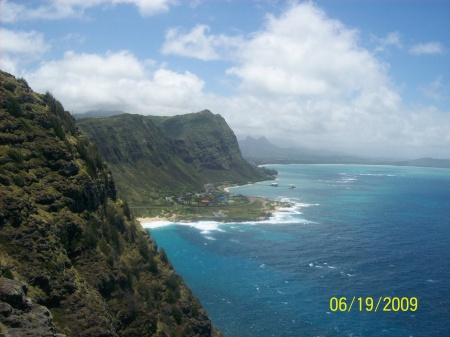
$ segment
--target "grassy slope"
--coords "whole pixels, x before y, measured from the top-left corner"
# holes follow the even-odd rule
[[[208,111],[203,112],[171,117],[140,116],[127,114],[105,118],[79,120],[78,124],[85,134],[96,144],[110,166],[118,186],[119,192],[134,206],[143,206],[152,199],[176,193],[186,192],[203,191],[203,185],[210,182],[229,181],[240,183],[268,178],[242,158],[235,135],[220,115],[215,115]]]
[[[40,95],[33,92],[23,80],[17,80],[11,75],[1,72],[0,103],[0,277],[14,278],[27,284],[29,298],[49,308],[59,331],[70,336],[212,336],[218,335],[200,304],[173,269],[164,252],[158,252],[155,244],[133,217],[126,203],[117,197],[114,181],[97,150],[78,130],[73,119],[50,94]],[[1,316],[2,330],[13,330],[6,318]]]

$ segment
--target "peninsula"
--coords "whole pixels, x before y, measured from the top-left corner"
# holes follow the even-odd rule
[[[274,179],[274,172],[253,165],[243,158],[235,135],[222,116],[206,110],[197,113],[168,117],[127,114],[115,115],[107,117],[78,119],[77,124],[86,136],[95,144],[111,170],[116,182],[119,193],[128,203],[130,208],[137,217],[151,218],[155,217],[191,221],[215,219],[221,221],[242,221],[263,219],[268,217],[280,203],[245,197],[228,193],[225,188],[230,185]]]

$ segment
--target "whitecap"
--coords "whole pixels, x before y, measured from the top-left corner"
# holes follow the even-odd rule
[[[224,230],[219,227],[225,224],[222,222],[209,221],[187,222],[180,222],[164,220],[159,221],[154,221],[148,222],[142,221],[141,224],[143,228],[147,228],[152,229],[164,227],[172,225],[183,226],[187,226],[195,228],[201,230],[201,234],[208,234],[212,231],[220,231],[224,232]]]
[[[184,223],[176,223],[179,225],[186,225],[200,230],[205,232],[208,231],[208,232],[215,231],[220,231],[224,232],[224,230],[219,228],[224,223],[212,221],[198,221],[200,222]]]
[[[145,228],[153,229],[162,227],[169,226],[174,224],[174,222],[168,221],[154,221],[150,222],[141,222],[142,227]]]
[[[202,234],[209,234],[213,231],[217,231],[226,232],[222,227],[227,226],[233,229],[239,228],[240,224],[248,225],[269,224],[301,224],[306,225],[314,222],[298,217],[303,214],[300,209],[306,207],[318,206],[320,204],[312,204],[296,202],[292,202],[292,199],[286,198],[282,198],[281,201],[287,202],[291,202],[292,206],[290,207],[280,207],[277,211],[273,212],[269,218],[262,220],[253,221],[235,222],[202,221],[194,222],[181,222],[165,220],[145,222],[144,218],[141,224],[143,228],[154,229],[173,225],[182,226],[187,226],[195,228],[201,231]],[[243,231],[240,228],[239,231]]]

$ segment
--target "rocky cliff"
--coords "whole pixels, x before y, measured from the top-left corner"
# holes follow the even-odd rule
[[[0,101],[0,336],[216,336],[221,335],[212,325],[203,308],[173,269],[163,250],[159,251],[154,243],[135,220],[126,202],[117,197],[114,179],[97,149],[79,131],[72,117],[50,93],[43,95],[32,92],[26,81],[1,72]],[[154,162],[167,160],[157,148]],[[119,162],[123,160],[118,151],[115,158]]]
[[[205,110],[201,112],[169,117],[146,116],[127,114],[102,118],[81,119],[76,122],[90,140],[95,143],[111,168],[121,195],[133,203],[146,200],[160,194],[194,190],[202,191],[205,183],[226,181],[240,183],[268,179],[258,168],[251,165],[242,157],[236,137],[224,119],[218,115]]]

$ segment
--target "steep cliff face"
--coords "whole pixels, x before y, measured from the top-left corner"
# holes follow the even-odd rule
[[[165,191],[202,190],[204,184],[212,182],[229,181],[238,183],[261,180],[268,178],[259,169],[251,165],[242,157],[235,135],[222,117],[206,110],[201,112],[171,117],[144,116],[127,114],[103,118],[78,120],[78,125],[90,140],[98,146],[99,150],[109,164],[114,176],[120,193],[133,203],[146,200]]]
[[[71,336],[219,336],[200,304],[173,269],[164,251],[158,251],[155,244],[135,220],[126,203],[117,197],[114,180],[97,149],[78,130],[71,116],[51,94],[35,94],[23,79],[18,80],[1,71],[0,99],[0,336],[55,336],[59,333]],[[110,160],[120,162],[124,155],[119,148],[109,154]],[[161,149],[154,149],[154,162],[165,162],[165,156]],[[138,161],[140,154],[127,153],[127,157]]]
[[[175,154],[179,155],[185,163],[192,163],[197,170],[209,169],[223,171],[225,177],[229,172],[231,177],[246,178],[253,181],[256,178],[261,178],[260,172],[251,167],[242,157],[236,137],[224,119],[219,115],[214,115],[208,109],[200,112],[177,116],[169,118],[165,117],[149,116],[161,129],[166,137],[172,140],[175,145]],[[246,174],[235,174],[238,169],[246,170]]]
[[[81,120],[79,124],[89,137],[93,137],[96,143],[101,144],[101,153],[106,161],[114,165],[122,163],[134,163],[145,160],[149,160],[157,166],[161,166],[170,160],[169,154],[171,150],[168,146],[168,140],[150,120],[140,115],[123,114],[118,116],[112,116],[108,118],[85,120]]]

